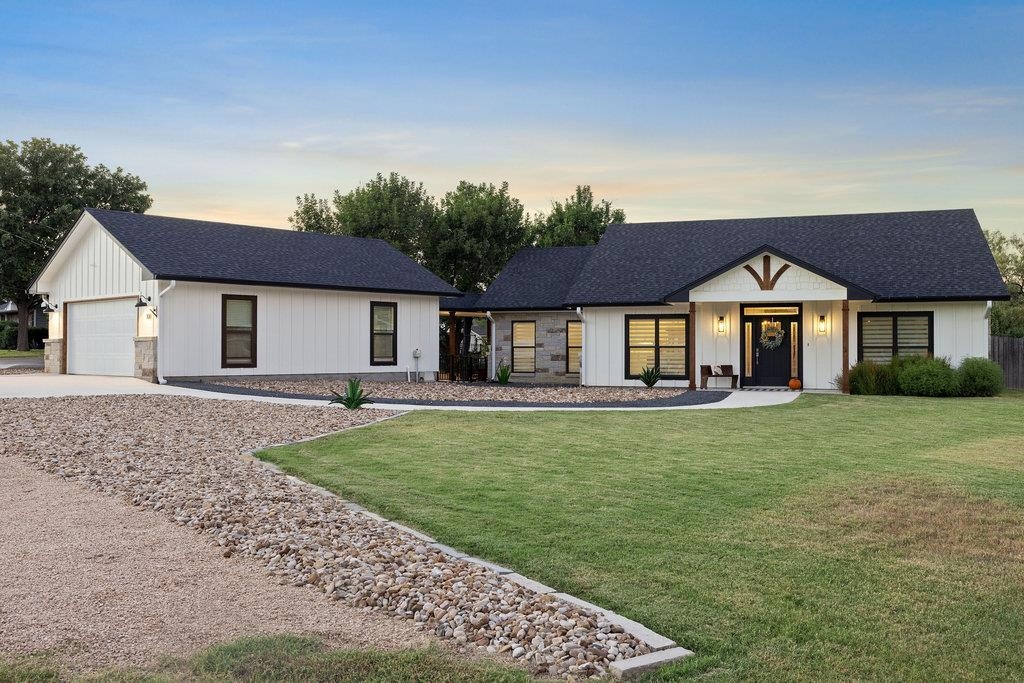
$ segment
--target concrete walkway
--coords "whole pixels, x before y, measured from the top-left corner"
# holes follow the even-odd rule
[[[170,395],[223,400],[244,400],[282,404],[310,406],[325,406],[326,400],[300,399],[231,394],[149,383],[134,378],[73,375],[29,374],[0,376],[0,398],[36,398],[70,396],[154,394],[159,395]],[[603,411],[650,411],[746,408],[780,405],[792,402],[801,392],[759,392],[735,391],[721,401],[707,404],[676,406],[636,407],[547,407],[524,405],[514,407],[446,406],[383,403],[366,405],[375,408],[398,411],[429,410],[482,412]]]

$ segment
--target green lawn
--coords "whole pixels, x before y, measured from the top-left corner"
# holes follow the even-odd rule
[[[34,357],[43,357],[43,350],[18,351],[14,350],[0,349],[0,359],[11,358]]]
[[[1020,393],[996,399],[965,400],[805,395],[790,405],[771,408],[630,413],[481,413],[420,411],[373,427],[261,453],[286,470],[458,547],[638,620],[697,652],[697,656],[661,673],[667,678],[697,676],[719,679],[1018,679],[1024,669],[1024,400]]]

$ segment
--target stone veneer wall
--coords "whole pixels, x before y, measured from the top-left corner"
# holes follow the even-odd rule
[[[511,382],[528,383],[544,383],[579,384],[580,378],[578,373],[566,374],[566,322],[580,320],[574,312],[528,312],[492,313],[495,325],[493,351],[495,355],[495,367],[503,361],[511,365],[512,353],[512,321],[534,321],[536,325],[536,354],[535,359],[536,373],[512,373]]]
[[[154,383],[158,381],[157,356],[157,337],[134,337],[135,352],[134,375],[137,378]]]
[[[62,372],[63,358],[63,339],[59,338],[53,339],[44,339],[44,372],[48,373],[59,374]]]

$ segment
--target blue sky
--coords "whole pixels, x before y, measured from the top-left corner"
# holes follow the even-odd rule
[[[46,136],[80,145],[92,161],[124,166],[149,181],[156,213],[283,226],[298,193],[351,189],[380,170],[405,173],[439,195],[461,180],[508,182],[530,211],[542,210],[583,182],[625,209],[630,220],[645,220],[973,207],[986,227],[1024,233],[1024,3],[710,3],[706,2],[406,3],[246,3],[23,2],[0,3],[0,138]]]

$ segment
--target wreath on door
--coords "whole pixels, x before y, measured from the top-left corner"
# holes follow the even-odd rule
[[[762,330],[760,338],[760,342],[763,347],[769,350],[773,350],[778,348],[782,345],[785,334],[781,321],[776,321],[772,320],[762,322]]]

